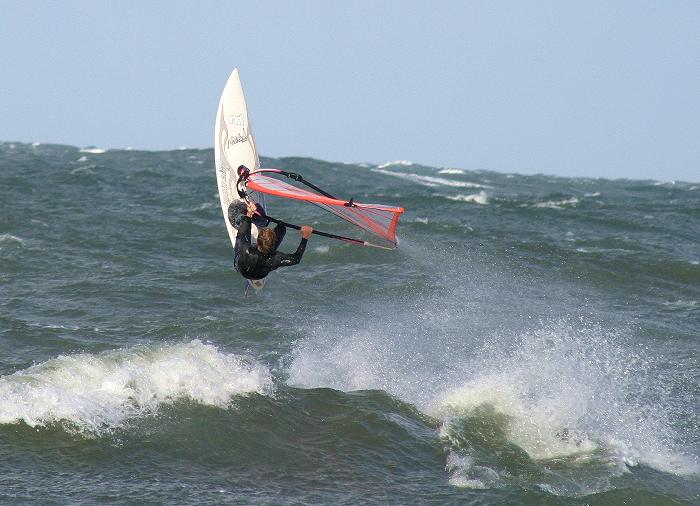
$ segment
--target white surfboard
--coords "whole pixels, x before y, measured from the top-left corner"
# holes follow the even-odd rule
[[[214,136],[215,142],[214,146],[217,182],[219,195],[225,223],[232,244],[235,249],[237,232],[228,221],[227,212],[231,202],[243,200],[238,195],[236,186],[238,178],[237,168],[241,165],[245,165],[250,171],[260,168],[260,164],[250,123],[238,71],[234,69],[229,78],[222,93],[217,112]],[[257,290],[262,289],[265,283],[265,279],[260,280],[247,280],[246,289],[246,296],[249,292],[251,287]],[[254,241],[257,237],[258,229],[254,224],[251,228],[251,234]],[[255,200],[265,207],[262,194]]]

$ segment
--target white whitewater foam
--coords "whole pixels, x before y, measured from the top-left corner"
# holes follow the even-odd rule
[[[700,306],[700,302],[693,300],[679,300],[672,302],[664,302],[663,305],[676,309],[694,309]]]
[[[87,157],[87,156],[82,155],[84,156],[82,156],[76,161],[79,162],[85,162],[89,160]]]
[[[82,153],[98,154],[102,154],[106,152],[106,150],[105,149],[97,148],[82,148],[78,151]]]
[[[380,169],[381,169],[392,166],[412,166],[413,162],[405,160],[396,160],[398,161],[387,162],[376,167]]]
[[[219,204],[215,202],[205,202],[196,207],[191,209],[193,211],[199,211],[209,209],[218,208]]]
[[[575,330],[562,323],[551,328],[532,331],[520,336],[517,348],[507,357],[499,356],[496,342],[485,346],[481,368],[485,372],[438,396],[429,413],[443,420],[442,433],[449,441],[454,419],[473,415],[484,408],[502,417],[507,438],[534,459],[548,459],[564,457],[591,458],[594,451],[603,452],[609,463],[622,472],[626,465],[646,464],[663,471],[680,474],[694,474],[700,471],[697,461],[683,454],[676,442],[669,416],[673,410],[662,397],[654,395],[642,400],[637,394],[652,387],[653,367],[645,359],[615,344],[620,338],[610,339],[596,328]]]
[[[413,173],[404,173],[385,170],[380,168],[371,170],[374,172],[396,177],[408,180],[431,187],[444,186],[470,188],[488,188],[488,186],[476,183],[452,180],[431,176],[426,176]]]
[[[94,165],[87,165],[89,166],[84,166],[75,168],[70,171],[71,174],[81,174],[81,173],[90,175],[94,175],[94,171],[92,169],[97,167]]]
[[[601,195],[601,193],[599,192],[595,192],[591,193],[587,193],[583,195],[586,197],[597,197]]]
[[[629,254],[633,254],[637,251],[620,248],[613,248],[591,247],[577,247],[575,251],[579,253],[598,253],[603,254],[608,253]]]
[[[460,169],[450,168],[445,168],[447,169],[442,169],[437,172],[440,174],[445,174],[462,175],[467,173],[464,170]]]
[[[482,205],[487,205],[489,198],[488,194],[482,190],[478,194],[464,195],[446,196],[444,197],[450,200],[466,202],[470,202]]]
[[[538,203],[533,205],[533,207],[540,208],[562,209],[566,206],[570,206],[575,207],[579,203],[579,199],[576,197],[571,198],[558,201],[549,201]]]
[[[329,252],[329,246],[327,245],[322,245],[315,248],[314,247],[314,251],[321,254],[325,254]]]
[[[558,406],[550,405],[551,399],[544,399],[543,405],[532,404],[527,398],[523,398],[520,385],[515,384],[509,376],[509,371],[481,378],[444,394],[438,399],[432,414],[444,422],[441,428],[441,436],[450,439],[451,423],[453,419],[471,415],[481,408],[486,408],[495,415],[505,415],[508,424],[504,428],[507,432],[509,440],[525,451],[534,459],[548,459],[567,456],[583,452],[590,452],[598,446],[583,436],[561,438],[561,432],[568,427],[564,421],[560,422],[556,419],[559,415]]]
[[[508,442],[518,446],[533,460],[565,459],[572,467],[593,460],[601,478],[580,486],[592,486],[594,491],[607,489],[607,478],[625,472],[628,465],[647,464],[659,470],[680,474],[692,474],[700,471],[697,460],[685,454],[679,440],[684,438],[668,417],[679,409],[664,391],[650,362],[635,353],[631,346],[622,346],[623,336],[594,326],[576,325],[566,321],[554,322],[514,337],[493,336],[491,340],[479,338],[479,345],[468,354],[460,353],[459,345],[443,338],[442,334],[454,323],[447,314],[460,321],[453,309],[414,312],[415,306],[388,313],[386,318],[369,319],[346,326],[319,329],[294,347],[289,368],[289,384],[302,387],[328,387],[345,391],[379,389],[410,403],[440,422],[440,434],[449,452],[455,455],[448,467],[450,482],[457,486],[477,488],[497,486],[497,481],[508,481],[508,467],[475,468],[464,441],[473,435],[462,431],[464,421],[473,418],[498,427]],[[570,490],[553,476],[551,485],[561,484],[563,495],[583,493],[575,487]]]
[[[446,464],[446,470],[450,473],[449,482],[454,486],[462,488],[481,489],[493,488],[499,484],[500,478],[497,472],[488,467],[475,465],[474,459],[466,455],[461,455],[449,451]]]
[[[45,325],[38,325],[44,328],[53,329],[59,329],[76,331],[79,330],[79,326],[69,326],[53,324],[49,324]]]
[[[206,405],[227,407],[233,396],[255,392],[266,395],[272,391],[271,374],[267,368],[236,355],[221,352],[214,346],[194,340],[190,342],[154,348],[140,347],[97,354],[63,355],[7,376],[0,377],[0,424],[10,424],[23,422],[33,427],[65,422],[69,428],[82,432],[97,433],[117,427],[127,419],[144,414],[156,412],[159,406],[180,399],[188,399]]]
[[[5,246],[24,246],[25,242],[24,240],[16,236],[9,234],[0,234],[0,250]]]
[[[32,145],[33,147],[37,147],[41,145],[41,143],[39,142],[33,142]]]

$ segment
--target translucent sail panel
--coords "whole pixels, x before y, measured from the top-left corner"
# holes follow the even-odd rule
[[[396,232],[398,220],[404,209],[399,207],[394,207],[376,204],[365,204],[336,199],[316,193],[312,191],[294,186],[278,179],[267,176],[260,173],[251,173],[247,181],[247,189],[284,198],[294,199],[312,203],[369,232],[388,241],[393,246],[397,246]]]

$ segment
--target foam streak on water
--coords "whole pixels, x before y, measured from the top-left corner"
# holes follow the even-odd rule
[[[444,186],[466,188],[472,188],[487,187],[489,186],[471,182],[454,180],[432,176],[422,175],[411,173],[405,173],[379,169],[372,169],[373,172],[395,177],[409,180],[427,186],[431,186],[433,187]]]
[[[464,202],[471,202],[479,204],[484,205],[488,204],[488,195],[485,191],[481,191],[476,194],[464,195],[460,194],[456,195],[449,195],[445,197],[450,200]]]

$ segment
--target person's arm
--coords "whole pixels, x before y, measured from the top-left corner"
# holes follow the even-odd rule
[[[247,212],[245,216],[241,217],[241,226],[239,227],[238,234],[241,237],[243,245],[251,245],[251,226],[252,218],[256,211],[256,205],[251,202],[247,202]]]
[[[308,241],[308,237],[310,236],[313,229],[308,226],[303,226],[300,231],[302,238],[296,251],[291,254],[287,254],[279,252],[275,253],[271,260],[271,271],[282,266],[289,266],[298,264],[300,262],[305,250]]]

